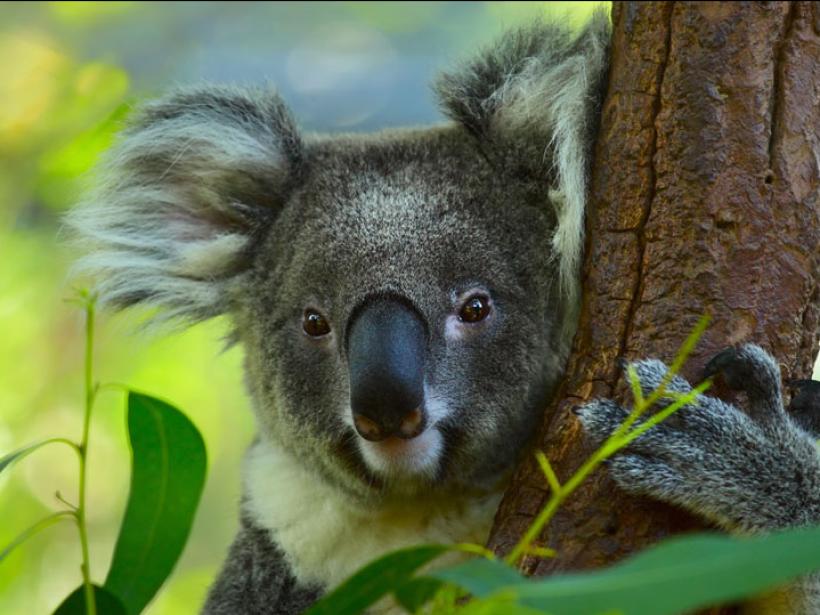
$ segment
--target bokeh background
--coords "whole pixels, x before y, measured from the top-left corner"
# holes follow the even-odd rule
[[[508,27],[540,13],[555,12],[581,23],[597,2],[538,3],[530,2],[3,2],[0,6],[0,455],[28,442],[59,434],[78,438],[81,430],[83,330],[82,314],[65,300],[80,281],[67,279],[72,256],[61,235],[60,218],[93,177],[93,164],[135,104],[175,85],[201,82],[270,83],[279,89],[306,130],[357,131],[441,121],[428,85],[436,70],[453,62]],[[209,452],[209,478],[188,546],[170,581],[146,611],[151,615],[196,613],[235,531],[241,456],[254,431],[241,380],[241,347],[222,352],[223,322],[210,322],[181,333],[148,335],[135,331],[139,314],[101,317],[97,331],[96,378],[102,382],[120,382],[170,400],[188,413],[203,433]],[[92,423],[88,500],[92,577],[104,580],[128,489],[129,456],[125,432],[122,393],[101,393]],[[53,526],[21,547],[0,564],[0,615],[47,615],[80,581],[78,539],[72,523]],[[36,520],[59,507],[55,492],[76,502],[77,466],[74,454],[65,447],[44,448],[0,476],[0,548]]]
[[[595,3],[457,2],[262,2],[4,2],[0,4],[0,455],[23,444],[53,435],[81,436],[83,324],[79,310],[64,301],[82,281],[66,279],[73,256],[61,236],[60,219],[93,176],[93,165],[135,103],[177,84],[203,82],[271,83],[281,91],[306,130],[355,131],[440,121],[428,84],[434,73],[507,27],[544,11],[563,11],[569,19],[581,21]],[[181,333],[148,336],[134,331],[138,315],[103,316],[99,321],[95,377],[102,382],[121,382],[170,400],[188,413],[203,433],[209,452],[209,478],[188,546],[170,581],[146,611],[152,615],[196,613],[236,528],[241,456],[254,431],[241,382],[241,348],[222,353],[223,323],[211,322]],[[92,577],[104,580],[128,489],[129,456],[125,432],[122,393],[101,393],[92,423],[88,500]],[[0,614],[48,614],[80,581],[80,551],[74,524],[64,521],[33,538],[0,564]],[[54,493],[76,502],[77,465],[74,453],[63,446],[46,447],[0,475],[0,548],[30,524],[61,506]]]

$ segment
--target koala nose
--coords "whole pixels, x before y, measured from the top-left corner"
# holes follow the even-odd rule
[[[416,310],[399,299],[379,298],[367,303],[354,314],[348,327],[347,346],[351,397],[354,425],[358,433],[367,440],[376,441],[395,436],[405,439],[416,437],[425,427],[426,417],[423,407],[423,387],[427,334],[425,324]]]

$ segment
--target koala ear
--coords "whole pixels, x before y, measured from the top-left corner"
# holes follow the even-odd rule
[[[608,13],[598,10],[582,31],[573,30],[569,25],[540,22],[507,33],[477,56],[452,72],[441,75],[434,86],[444,112],[476,136],[488,157],[544,183],[556,212],[558,222],[553,239],[555,253],[560,262],[561,284],[566,293],[574,293],[583,245],[583,226],[588,174],[608,65],[608,51],[611,26]]]
[[[273,92],[207,87],[179,92],[141,108],[101,166],[96,189],[68,216],[67,223],[75,229],[89,254],[79,262],[78,269],[94,273],[100,280],[97,288],[102,301],[120,308],[143,303],[162,308],[163,318],[181,318],[196,322],[225,312],[230,307],[233,284],[248,265],[253,241],[283,204],[299,177],[303,159],[300,137],[283,101]]]

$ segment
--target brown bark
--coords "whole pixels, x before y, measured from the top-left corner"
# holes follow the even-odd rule
[[[781,361],[785,377],[808,377],[820,334],[820,253],[820,6],[809,2],[736,3],[624,2],[613,7],[614,34],[609,89],[604,106],[591,188],[582,313],[565,381],[547,411],[540,444],[564,481],[591,452],[571,408],[593,397],[613,397],[628,404],[630,399],[620,379],[618,359],[652,356],[670,361],[700,316],[709,311],[713,322],[683,372],[694,381],[708,357],[729,344],[747,340],[763,345]],[[600,469],[562,508],[539,543],[557,549],[556,559],[525,558],[522,567],[530,575],[609,564],[667,535],[699,526],[699,522],[672,508],[623,494]],[[540,471],[530,459],[519,468],[499,510],[489,544],[498,553],[508,553],[548,497],[547,487]]]

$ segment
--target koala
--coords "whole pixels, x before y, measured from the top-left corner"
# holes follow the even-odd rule
[[[79,267],[95,274],[102,303],[116,309],[146,305],[157,322],[193,323],[222,315],[232,324],[231,340],[244,348],[245,379],[258,430],[244,460],[239,530],[202,610],[208,615],[292,614],[301,612],[360,567],[390,550],[422,543],[485,542],[507,479],[534,435],[543,408],[562,372],[576,324],[587,178],[606,77],[610,28],[608,16],[599,12],[579,33],[560,23],[537,23],[511,32],[435,82],[434,90],[449,121],[430,127],[386,130],[375,134],[304,134],[276,92],[251,88],[204,86],[176,91],[138,110],[101,166],[96,187],[67,218],[88,251]],[[707,397],[646,434],[612,462],[611,471],[622,488],[679,504],[731,530],[756,531],[820,521],[818,461],[812,439],[782,412],[778,366],[760,350],[749,346],[713,365],[749,388],[750,414]],[[593,439],[607,437],[626,413],[611,401],[586,405],[580,417]],[[653,388],[666,370],[656,360],[635,364],[644,387]],[[790,596],[805,601],[818,585],[808,582]],[[686,382],[675,378],[673,388],[688,390]]]
[[[728,387],[745,395],[746,411],[705,394],[650,429],[609,461],[608,471],[620,487],[636,495],[647,496],[681,507],[730,532],[749,534],[820,523],[820,457],[817,440],[820,434],[820,381],[797,381],[798,390],[787,413],[782,404],[780,365],[766,352],[752,343],[719,352],[706,366],[704,377],[720,376]],[[791,588],[750,604],[744,612],[809,615],[820,613],[820,572],[803,578]],[[577,410],[583,426],[593,441],[604,442],[624,420],[629,412],[611,400],[595,400]],[[662,362],[650,359],[632,363],[645,395],[658,388],[669,370]],[[676,375],[666,388],[682,394],[692,391],[688,383]]]
[[[386,130],[375,134],[304,134],[276,92],[250,88],[206,86],[176,91],[138,110],[100,167],[96,188],[68,216],[88,253],[79,267],[96,275],[101,302],[116,309],[146,305],[156,320],[193,323],[224,314],[232,325],[231,339],[244,347],[245,379],[259,432],[245,457],[239,531],[202,611],[208,614],[290,614],[300,612],[364,564],[391,550],[421,543],[484,542],[508,476],[534,434],[543,407],[563,369],[576,319],[587,176],[607,67],[610,18],[601,12],[580,33],[561,23],[538,23],[510,32],[463,65],[438,77],[434,88],[448,121],[431,127]]]

